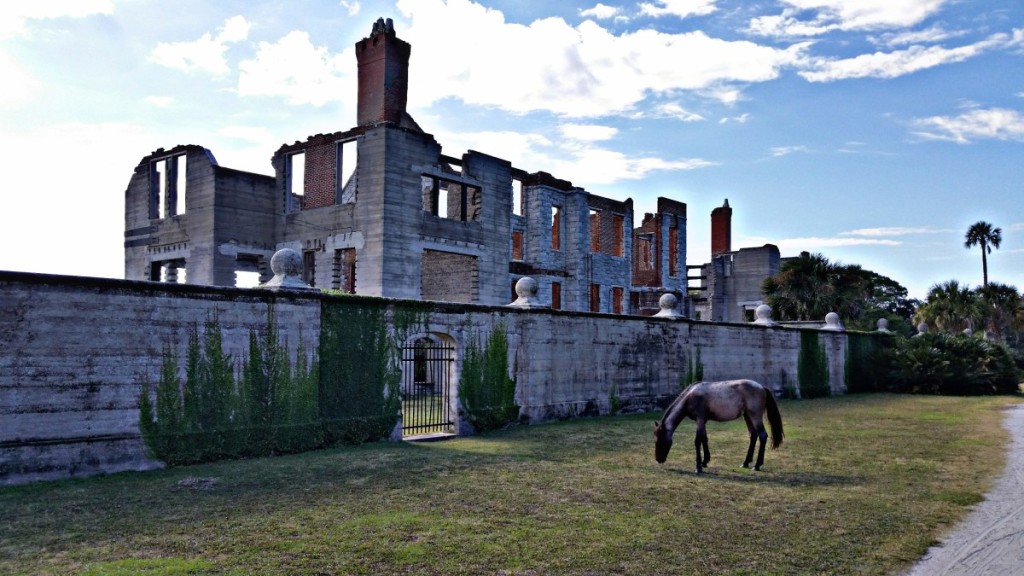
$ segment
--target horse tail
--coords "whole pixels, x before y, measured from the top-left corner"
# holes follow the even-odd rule
[[[771,390],[766,388],[766,404],[768,420],[770,425],[771,433],[771,447],[774,449],[782,444],[784,436],[782,419],[774,394]]]

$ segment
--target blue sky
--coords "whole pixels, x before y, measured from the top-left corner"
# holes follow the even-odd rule
[[[223,166],[272,175],[269,158],[280,145],[355,125],[355,42],[368,35],[377,17],[393,17],[398,36],[412,44],[409,113],[455,157],[469,148],[505,158],[526,171],[547,171],[602,196],[633,199],[637,223],[662,195],[688,204],[688,264],[709,260],[710,212],[727,198],[733,209],[733,249],[775,243],[786,257],[806,250],[890,276],[921,298],[931,285],[953,279],[974,287],[981,283],[980,250],[963,248],[964,232],[981,219],[1001,228],[1004,242],[989,258],[990,280],[1024,287],[1024,4],[1019,0],[657,0],[641,2],[549,2],[516,0],[276,1],[31,0],[0,3],[0,156],[5,177],[0,212],[0,269],[111,277],[123,277],[123,196],[138,160],[157,148],[196,143],[209,148]]]

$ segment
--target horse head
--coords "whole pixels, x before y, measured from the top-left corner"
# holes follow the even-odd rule
[[[665,462],[672,446],[672,431],[668,428],[664,426],[662,421],[657,421],[655,427],[654,433],[655,441],[655,459],[660,464]]]

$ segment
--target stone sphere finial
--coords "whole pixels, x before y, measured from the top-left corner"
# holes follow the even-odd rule
[[[275,277],[259,287],[275,290],[280,289],[313,290],[314,288],[305,283],[302,278],[303,266],[302,256],[295,250],[288,248],[284,248],[277,251],[271,258],[270,267]]]
[[[889,332],[888,327],[888,320],[885,318],[879,318],[876,323],[878,333],[879,332]]]
[[[515,287],[516,294],[520,297],[536,297],[538,292],[539,287],[537,281],[530,277],[523,277],[518,280]]]
[[[766,304],[761,304],[755,308],[755,317],[754,324],[772,325],[775,323],[771,318],[772,314],[772,310],[770,306]]]
[[[828,312],[825,317],[825,325],[821,328],[824,330],[829,330],[840,331],[844,329],[841,323],[839,314],[834,312]]]
[[[664,293],[659,299],[659,303],[660,311],[654,315],[655,317],[666,318],[679,318],[684,317],[676,309],[678,303],[678,299],[673,293]]]
[[[919,336],[924,334],[928,332],[928,325],[924,322],[922,322],[917,325],[917,334],[915,334],[915,336]]]
[[[539,302],[537,295],[539,286],[537,281],[531,277],[522,277],[516,282],[515,291],[518,297],[514,302],[507,305],[511,307],[526,308],[548,308]]]

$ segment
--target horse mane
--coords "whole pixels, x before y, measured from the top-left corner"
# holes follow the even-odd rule
[[[686,403],[689,397],[690,387],[680,393],[673,401],[666,410],[661,421],[662,426],[674,431],[674,430],[686,415]]]

